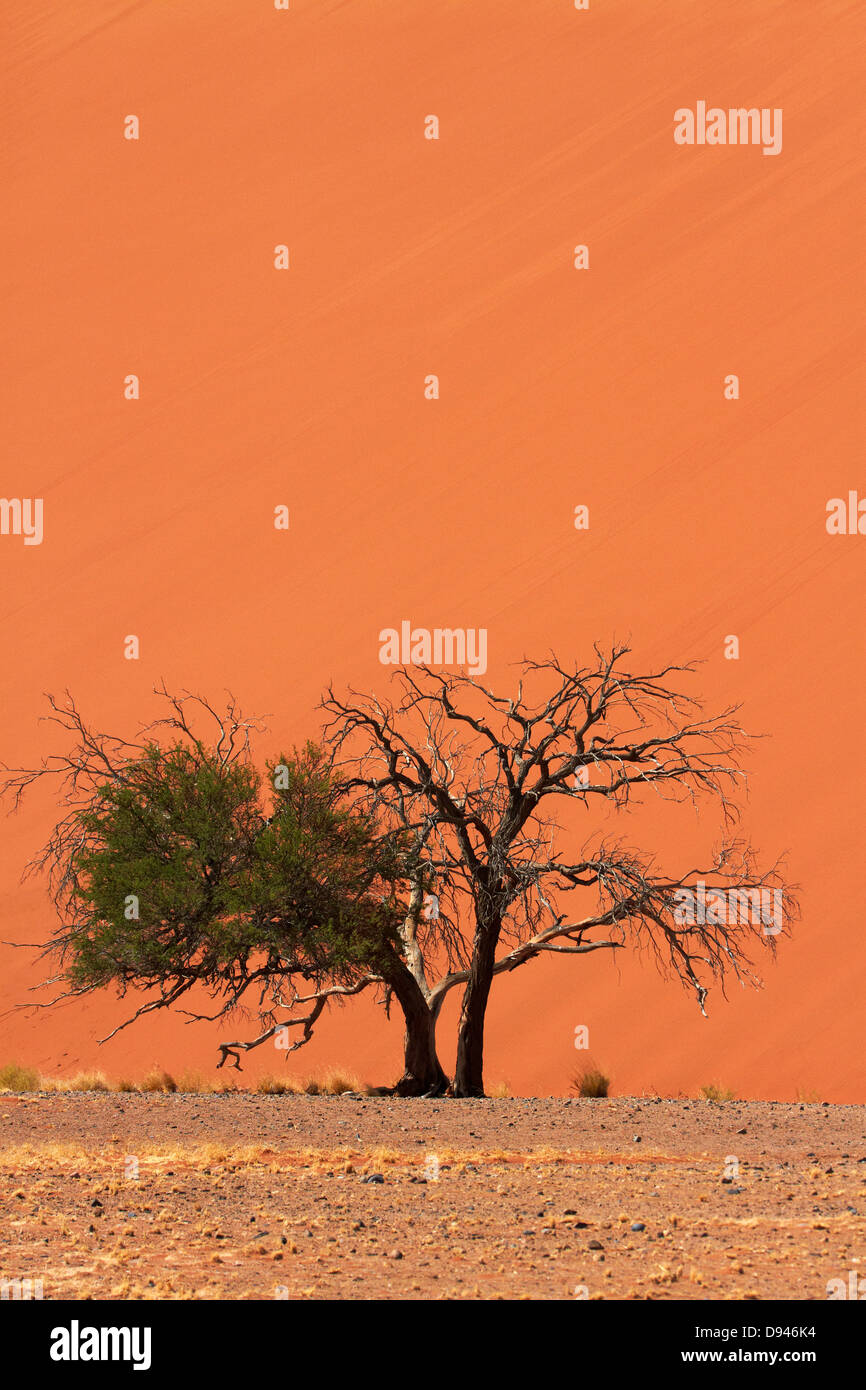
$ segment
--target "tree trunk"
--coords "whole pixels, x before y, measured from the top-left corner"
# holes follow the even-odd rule
[[[483,1045],[485,1016],[492,980],[500,923],[493,923],[480,928],[475,942],[469,975],[462,1003],[458,1032],[457,1058],[453,1092],[456,1097],[484,1097],[483,1068]]]
[[[404,1050],[404,1071],[393,1092],[400,1096],[419,1096],[432,1092],[440,1096],[447,1089],[449,1081],[438,1060],[435,1039],[435,1019],[415,978],[403,962],[399,960],[389,974],[388,981],[401,1006],[405,1021]]]

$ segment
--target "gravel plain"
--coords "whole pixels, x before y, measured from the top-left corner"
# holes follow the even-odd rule
[[[43,1298],[354,1299],[826,1299],[833,1280],[866,1277],[866,1108],[858,1106],[625,1098],[603,1099],[404,1100],[355,1096],[38,1093],[0,1096],[0,1279],[42,1279]]]

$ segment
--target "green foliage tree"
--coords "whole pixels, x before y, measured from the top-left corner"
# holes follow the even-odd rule
[[[218,1005],[210,1014],[187,1008],[190,1018],[222,1019],[253,999],[261,1030],[256,1039],[222,1043],[220,1065],[271,1039],[287,1053],[306,1043],[328,1003],[376,986],[386,1006],[395,995],[406,1018],[405,1067],[396,1089],[405,1094],[444,1088],[425,1002],[398,949],[400,921],[406,910],[400,835],[378,835],[374,824],[344,803],[322,750],[311,744],[269,766],[267,785],[251,761],[250,735],[256,724],[243,719],[232,701],[222,714],[198,697],[170,695],[160,689],[171,710],[132,742],[97,733],[85,723],[71,698],[51,704],[54,720],[75,736],[72,748],[31,770],[7,770],[5,789],[17,804],[28,785],[47,777],[59,777],[66,810],[29,870],[46,870],[60,921],[43,951],[61,963],[51,982],[63,986],[52,1002],[106,988],[150,993],[120,1028],[146,1013],[206,994]],[[196,714],[216,721],[208,739],[194,725]]]

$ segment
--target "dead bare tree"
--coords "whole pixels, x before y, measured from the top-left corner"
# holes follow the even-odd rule
[[[649,948],[659,965],[693,990],[702,1011],[709,986],[730,976],[757,985],[749,951],[758,946],[773,950],[796,913],[796,897],[784,884],[780,862],[761,871],[751,844],[731,833],[738,814],[736,792],[744,779],[738,760],[748,741],[733,707],[706,718],[698,702],[678,688],[693,666],[670,666],[643,675],[627,669],[628,647],[616,644],[608,653],[596,647],[593,665],[566,668],[555,658],[523,662],[515,695],[499,696],[468,675],[444,673],[424,666],[398,669],[396,700],[327,691],[325,738],[346,791],[373,821],[412,836],[415,889],[402,931],[403,955],[435,1020],[450,989],[463,985],[454,1095],[482,1096],[484,1022],[492,981],[544,954],[577,955],[632,946]],[[567,860],[555,846],[563,833],[551,812],[556,799],[588,808],[597,800],[622,812],[649,791],[669,800],[716,803],[724,834],[707,865],[668,874],[656,868],[652,858],[611,839],[584,844],[579,858]],[[688,913],[689,895],[703,894],[716,910]],[[423,911],[424,885],[436,885],[436,912]],[[775,892],[772,923],[767,922],[762,893]],[[574,892],[588,904],[583,914],[567,910]],[[721,902],[747,903],[749,911],[720,911]],[[445,972],[431,985],[427,973],[444,960]]]

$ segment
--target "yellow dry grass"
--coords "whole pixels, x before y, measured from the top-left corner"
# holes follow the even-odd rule
[[[338,1095],[350,1090],[368,1094],[372,1089],[346,1068],[333,1067],[320,1075],[306,1077],[265,1075],[246,1088],[239,1087],[235,1081],[221,1076],[210,1079],[194,1069],[185,1069],[176,1077],[162,1066],[154,1065],[138,1082],[126,1076],[112,1080],[99,1070],[84,1070],[71,1077],[46,1077],[35,1068],[13,1062],[0,1066],[0,1093],[21,1094],[33,1092],[82,1092],[217,1094],[231,1094],[247,1088],[260,1094],[281,1095]]]

